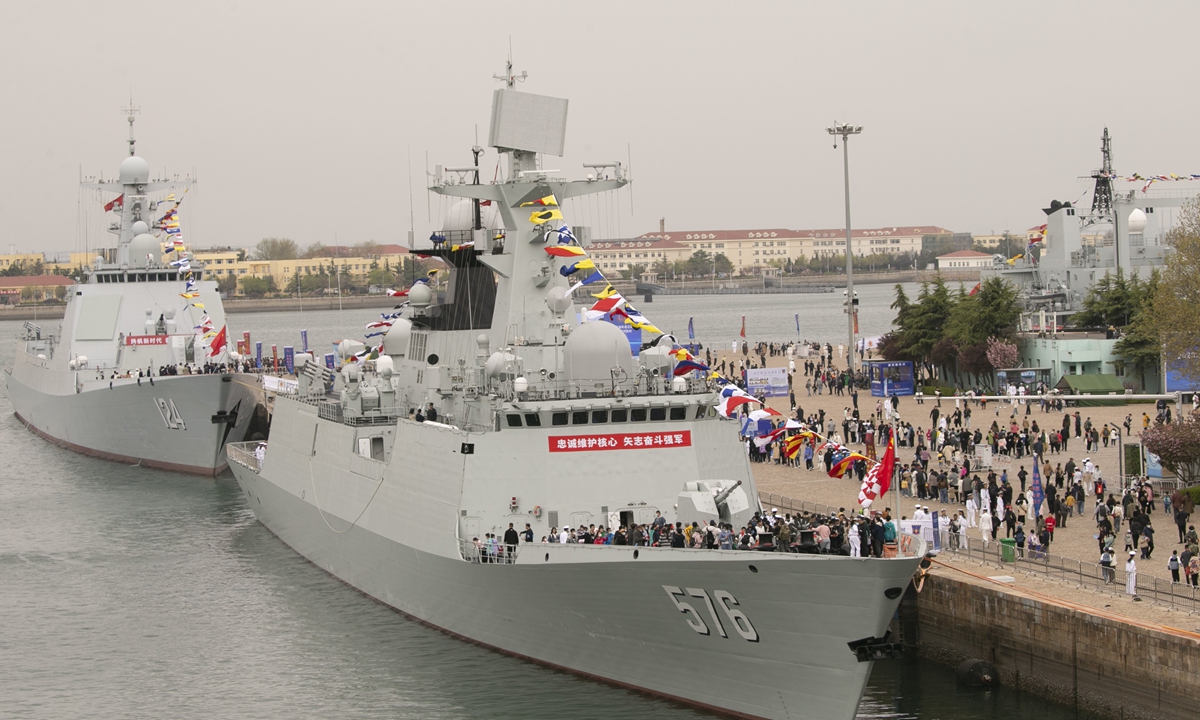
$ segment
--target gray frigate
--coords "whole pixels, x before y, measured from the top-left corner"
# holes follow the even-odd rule
[[[33,431],[55,443],[86,454],[123,462],[207,475],[217,474],[226,468],[225,444],[266,433],[266,417],[256,376],[227,372],[192,374],[207,363],[226,364],[233,359],[220,294],[203,265],[189,261],[179,231],[177,189],[186,192],[187,182],[151,180],[148,161],[134,154],[133,109],[129,109],[129,154],[120,164],[116,181],[85,183],[85,187],[118,194],[104,206],[112,216],[107,229],[117,236],[116,247],[100,251],[79,282],[69,288],[62,325],[46,329],[26,321],[13,361],[5,367],[7,387],[16,416]],[[163,374],[163,368],[185,369],[182,374]]]
[[[907,536],[900,558],[870,559],[793,553],[545,542],[552,528],[651,524],[659,511],[669,522],[716,521],[744,527],[760,507],[737,425],[714,411],[721,394],[706,373],[689,371],[667,338],[642,345],[627,329],[658,330],[630,307],[611,313],[612,290],[596,293],[585,245],[560,218],[563,200],[621,188],[628,180],[620,163],[597,163],[584,181],[562,181],[540,166],[541,155],[562,155],[567,101],[514,91],[511,82],[493,96],[490,145],[509,157],[508,179],[480,185],[477,164],[443,172],[430,190],[455,200],[448,224],[421,253],[445,263],[431,282],[414,284],[378,348],[368,348],[334,372],[306,355],[298,359],[299,392],[275,398],[269,442],[230,445],[230,466],[259,521],[294,550],[334,576],[414,619],[472,642],[538,663],[740,717],[845,720],[854,718],[873,660],[888,651],[887,628],[926,546]],[[497,553],[479,539],[503,535],[510,528],[530,526],[534,540]]]

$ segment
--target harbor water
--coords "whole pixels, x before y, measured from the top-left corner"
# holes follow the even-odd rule
[[[51,445],[19,425],[5,392],[0,400],[0,582],[0,718],[319,718],[420,719],[571,718],[702,718],[710,715],[667,702],[539,667],[449,637],[403,617],[337,581],[297,555],[257,523],[231,475],[209,480],[90,458]],[[921,660],[877,664],[861,707],[861,718],[1064,720],[1082,715],[1005,688],[988,691],[960,687],[950,670]],[[687,318],[694,317],[699,342],[728,343],[736,338],[745,313],[749,340],[784,340],[795,337],[794,314],[800,312],[803,338],[837,343],[846,329],[840,292],[822,295],[670,297],[639,306],[651,320],[686,337]],[[300,345],[299,328],[308,328],[310,346],[319,351],[340,337],[360,338],[377,311],[264,313],[231,316],[233,338],[248,330],[266,346]],[[860,290],[863,334],[882,335],[891,321],[891,286],[866,286]],[[20,322],[1,322],[0,358],[11,359]],[[720,667],[697,667],[695,671],[720,679]]]

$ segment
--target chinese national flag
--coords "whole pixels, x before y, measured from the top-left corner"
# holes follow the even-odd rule
[[[214,357],[220,354],[227,344],[227,337],[226,326],[223,326],[213,339],[209,349],[209,356]]]
[[[115,207],[123,207],[123,194],[118,196],[118,197],[104,205],[104,211],[108,212],[112,211]]]

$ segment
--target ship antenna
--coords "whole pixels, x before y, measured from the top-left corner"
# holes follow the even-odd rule
[[[133,106],[132,92],[130,92],[130,101],[127,107],[122,109],[122,112],[127,115],[127,121],[129,125],[129,138],[128,142],[129,148],[129,155],[132,156],[135,154],[135,144],[134,129],[135,115],[140,112],[140,107]]]
[[[504,81],[507,89],[514,89],[516,81],[524,82],[528,76],[527,71],[523,71],[520,75],[514,75],[513,70],[511,40],[510,36],[510,46],[504,75],[493,75],[494,79]]]

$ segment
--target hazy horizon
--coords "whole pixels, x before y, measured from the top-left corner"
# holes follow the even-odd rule
[[[159,173],[194,173],[198,181],[181,214],[185,238],[197,246],[251,247],[263,237],[288,237],[300,245],[404,242],[410,225],[410,155],[413,215],[418,240],[440,225],[438,200],[425,194],[425,165],[467,166],[476,136],[486,142],[491,96],[512,42],[515,71],[530,75],[517,89],[571,100],[565,157],[544,162],[567,177],[583,177],[582,162],[632,160],[633,189],[566,220],[591,225],[596,238],[656,231],[661,217],[669,230],[843,227],[842,158],[824,129],[837,120],[865,126],[849,145],[854,226],[931,225],[978,234],[1021,231],[1044,220],[1040,209],[1055,199],[1090,204],[1090,172],[1100,165],[1100,132],[1109,127],[1118,175],[1200,172],[1189,87],[1186,55],[1200,12],[1196,3],[1009,3],[985,7],[971,3],[619,3],[541,7],[517,3],[368,3],[346,6],[301,2],[174,6],[148,2],[8,4],[0,15],[0,76],[8,107],[0,204],[7,230],[0,253],[81,250],[80,174],[113,176],[126,153],[127,124],[121,110],[134,97],[138,153]],[[481,163],[489,180],[497,162],[490,148]],[[88,206],[93,243],[99,209]],[[1171,183],[1154,188],[1195,189],[1199,183]],[[1117,182],[1118,192],[1141,185]]]

